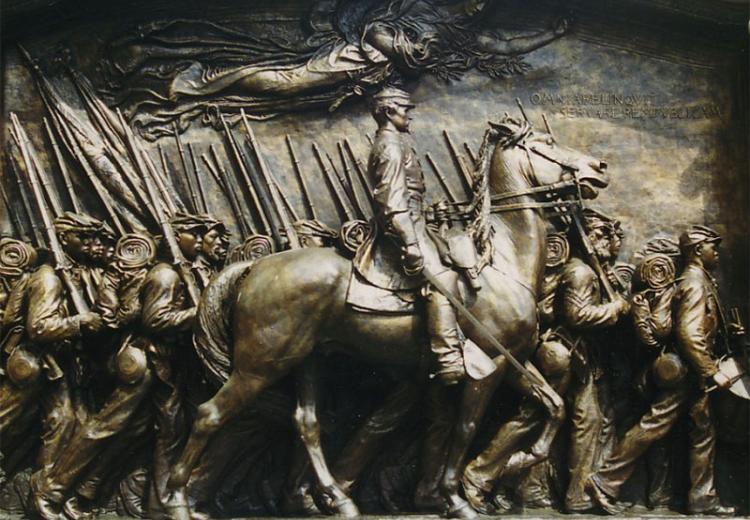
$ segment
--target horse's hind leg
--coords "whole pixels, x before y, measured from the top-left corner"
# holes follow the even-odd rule
[[[248,406],[270,382],[262,376],[256,376],[234,371],[214,397],[198,407],[195,421],[187,443],[177,463],[172,470],[168,483],[168,488],[173,491],[177,490],[186,486],[192,471],[211,437],[227,422]]]
[[[341,488],[332,475],[327,465],[321,444],[320,427],[317,416],[316,408],[317,392],[317,376],[314,364],[306,362],[299,370],[297,374],[297,387],[298,401],[294,415],[294,419],[304,445],[307,450],[312,465],[319,482],[322,492],[329,503],[327,505],[340,515],[351,518],[360,516],[358,509],[352,500]]]

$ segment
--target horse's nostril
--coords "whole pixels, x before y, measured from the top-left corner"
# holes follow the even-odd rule
[[[606,170],[608,165],[607,164],[606,162],[602,161],[600,161],[599,165],[599,169],[602,171]]]

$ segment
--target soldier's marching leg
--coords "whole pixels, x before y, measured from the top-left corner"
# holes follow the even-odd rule
[[[584,483],[589,474],[593,471],[597,456],[597,450],[601,432],[602,417],[598,402],[596,385],[593,376],[590,372],[584,380],[576,382],[573,391],[573,402],[570,410],[571,426],[571,432],[568,465],[569,471],[569,482],[565,501],[566,511],[571,512],[581,512],[593,508],[593,503],[584,490]]]

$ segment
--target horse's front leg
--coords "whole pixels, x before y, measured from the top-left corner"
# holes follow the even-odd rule
[[[294,415],[294,419],[303,444],[306,449],[323,494],[328,502],[326,505],[342,516],[351,518],[359,516],[358,508],[333,477],[328,467],[321,443],[320,426],[317,415],[317,409],[318,380],[316,368],[313,362],[306,362],[296,372],[297,384],[297,405]]]
[[[478,517],[476,511],[458,494],[463,467],[467,451],[476,433],[479,424],[485,412],[492,395],[507,369],[507,361],[503,356],[498,362],[498,367],[495,373],[479,381],[470,380],[466,382],[461,401],[458,418],[451,443],[447,454],[441,486],[441,491],[448,504],[448,517],[469,519]]]

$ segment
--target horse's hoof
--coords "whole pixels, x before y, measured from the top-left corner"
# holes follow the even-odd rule
[[[468,502],[461,500],[460,502],[450,506],[446,513],[446,517],[449,518],[465,520],[475,520],[479,518],[479,514],[474,510]]]
[[[361,516],[359,509],[351,498],[346,497],[336,500],[333,504],[333,510],[340,516],[347,518],[356,518]]]
[[[165,506],[168,516],[172,520],[191,520],[191,514],[187,499],[187,495],[183,487],[171,493]]]

